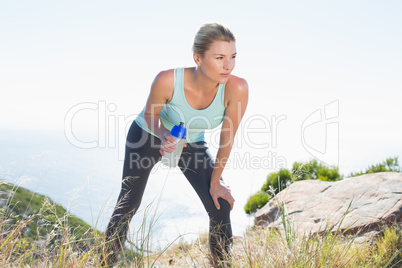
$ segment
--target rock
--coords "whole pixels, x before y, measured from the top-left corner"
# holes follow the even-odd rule
[[[338,229],[346,234],[357,234],[361,237],[365,233],[370,233],[370,237],[374,237],[373,232],[378,233],[385,224],[389,226],[396,222],[402,224],[402,173],[390,172],[367,174],[334,182],[327,182],[316,180],[297,181],[283,190],[255,214],[255,225],[274,229],[283,230],[282,217],[277,204],[285,204],[285,214],[295,230],[302,234],[308,234],[321,233],[326,230],[336,231]]]

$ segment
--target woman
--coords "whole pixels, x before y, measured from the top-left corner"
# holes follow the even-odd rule
[[[134,160],[148,158],[145,162],[155,164],[167,153],[171,153],[175,146],[175,141],[169,133],[173,126],[183,121],[187,130],[186,143],[179,161],[178,165],[199,196],[210,218],[210,249],[215,262],[222,261],[229,252],[232,241],[232,233],[230,221],[230,211],[233,207],[235,201],[231,194],[229,187],[224,184],[221,175],[229,156],[239,124],[245,112],[248,100],[248,86],[245,80],[230,74],[235,66],[236,49],[234,36],[228,28],[217,23],[210,23],[202,25],[196,35],[193,46],[193,58],[197,66],[193,67],[173,69],[160,72],[156,77],[152,85],[148,99],[144,108],[132,124],[127,136],[122,187],[117,204],[106,231],[106,239],[109,243],[107,261],[113,262],[124,243],[127,233],[128,224],[140,205],[148,178],[153,165],[142,166]],[[220,144],[215,163],[204,139],[204,130],[214,128],[221,124]]]

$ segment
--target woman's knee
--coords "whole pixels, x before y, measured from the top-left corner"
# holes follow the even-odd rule
[[[218,219],[225,221],[228,221],[230,213],[230,205],[225,199],[219,198],[218,197],[218,201],[220,205],[220,209],[218,210],[212,200],[212,198],[207,210],[207,211],[210,217]]]
[[[224,199],[220,198],[219,197],[218,201],[220,205],[220,208],[225,211],[230,212],[230,205],[228,201]]]

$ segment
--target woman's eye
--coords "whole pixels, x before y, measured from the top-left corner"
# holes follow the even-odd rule
[[[219,57],[216,59],[223,59],[223,57]]]

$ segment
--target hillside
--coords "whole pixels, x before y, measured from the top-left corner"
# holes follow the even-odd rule
[[[62,206],[54,202],[44,195],[32,192],[22,187],[18,187],[4,181],[0,181],[0,233],[1,243],[0,250],[6,248],[7,245],[11,246],[13,240],[19,241],[17,245],[13,245],[13,255],[19,252],[22,254],[29,250],[36,255],[44,251],[45,248],[50,248],[64,241],[68,241],[73,242],[74,247],[83,248],[92,243],[92,239],[87,240],[88,233],[93,228],[77,217],[71,214]]]

